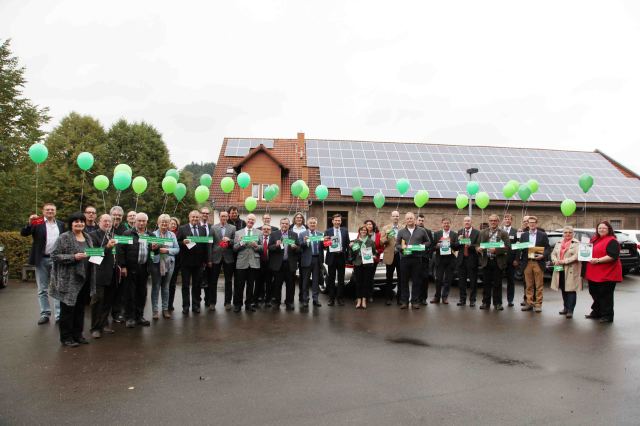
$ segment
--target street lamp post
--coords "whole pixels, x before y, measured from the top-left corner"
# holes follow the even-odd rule
[[[478,168],[470,168],[466,170],[466,173],[469,174],[469,181],[472,181],[473,179],[473,174],[475,174],[479,172]],[[473,199],[474,198],[470,197],[469,202],[469,216],[472,217],[472,209]]]

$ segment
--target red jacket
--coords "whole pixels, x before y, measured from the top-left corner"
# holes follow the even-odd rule
[[[622,266],[619,258],[611,262],[593,264],[587,263],[585,278],[589,281],[594,282],[622,282]],[[592,258],[599,258],[607,256],[606,248],[610,241],[614,241],[618,244],[617,239],[612,236],[606,236],[593,240],[593,247]]]

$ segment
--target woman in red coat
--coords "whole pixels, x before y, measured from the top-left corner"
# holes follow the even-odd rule
[[[589,285],[589,292],[593,299],[592,312],[584,317],[598,320],[601,322],[613,322],[614,314],[614,292],[616,284],[622,281],[622,266],[619,259],[620,247],[610,223],[606,221],[601,221],[596,228],[596,235],[590,240],[593,245],[592,258],[587,265],[585,277],[588,281]]]

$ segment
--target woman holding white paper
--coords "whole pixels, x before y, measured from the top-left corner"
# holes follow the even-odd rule
[[[163,214],[158,217],[158,229],[152,233],[156,237],[169,239],[172,241],[167,244],[158,244],[157,249],[152,255],[151,274],[152,282],[151,299],[153,319],[159,319],[158,294],[160,291],[162,299],[162,316],[167,319],[171,318],[171,314],[169,310],[169,287],[175,264],[175,258],[178,254],[180,250],[176,236],[173,232],[169,230],[171,218],[168,214]]]
[[[358,230],[358,237],[349,244],[349,246],[353,254],[354,262],[353,261],[356,284],[356,309],[366,309],[369,290],[372,286],[372,281],[373,277],[371,270],[375,270],[374,256],[375,250],[375,243],[368,233],[367,225],[362,225]]]
[[[564,304],[563,310],[558,313],[564,315],[568,318],[572,318],[577,296],[576,292],[582,289],[581,265],[578,260],[579,248],[580,245],[578,240],[574,238],[574,234],[573,227],[566,225],[563,229],[563,239],[555,244],[554,248],[551,255],[551,261],[554,266],[551,284],[551,289],[556,291],[561,290]]]

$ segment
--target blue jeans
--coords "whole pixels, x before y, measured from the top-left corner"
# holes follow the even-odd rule
[[[51,316],[51,310],[48,295],[48,290],[52,265],[51,257],[43,257],[40,262],[40,264],[36,266],[35,271],[38,293],[37,291],[40,308],[40,316]],[[58,320],[60,316],[60,302],[61,301],[54,299],[53,304],[54,308],[53,312],[56,320]]]
[[[168,310],[169,302],[169,285],[172,275],[175,263],[171,262],[169,267],[164,276],[161,276],[160,271],[160,263],[153,263],[151,267],[151,273],[152,283],[151,296],[152,312],[158,312],[158,300],[159,292],[161,292],[162,302],[162,310],[164,311]]]

